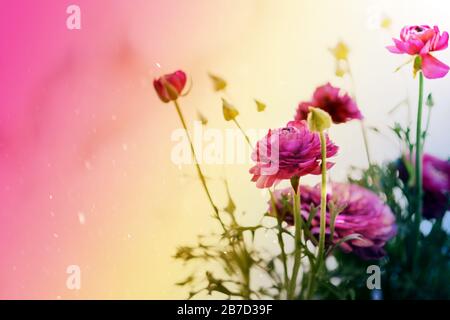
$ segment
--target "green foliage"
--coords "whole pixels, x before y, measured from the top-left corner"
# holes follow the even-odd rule
[[[338,293],[342,294],[351,292],[356,299],[371,299],[371,292],[366,286],[367,275],[366,270],[368,265],[375,264],[380,265],[382,272],[382,293],[384,299],[450,299],[450,253],[449,249],[450,243],[448,235],[442,227],[442,218],[431,221],[432,225],[430,233],[426,235],[421,234],[417,248],[418,260],[413,259],[415,252],[413,252],[415,238],[412,231],[414,203],[414,188],[401,180],[398,173],[399,161],[395,161],[382,166],[373,166],[365,170],[353,170],[353,175],[349,177],[349,181],[370,189],[384,199],[396,216],[398,231],[397,236],[386,245],[387,257],[379,261],[363,261],[352,255],[340,253],[335,254],[339,266],[328,276],[339,278],[341,282],[336,289]],[[322,298],[338,298],[333,293],[322,288]]]

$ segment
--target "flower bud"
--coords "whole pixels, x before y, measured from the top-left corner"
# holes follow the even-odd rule
[[[186,74],[180,70],[173,73],[164,75],[159,78],[154,80],[153,84],[156,92],[161,100],[165,103],[172,101],[177,100],[181,94],[186,84],[186,78],[187,80]]]
[[[332,121],[330,116],[327,112],[323,110],[318,108],[310,107],[309,110],[310,111],[307,118],[308,125],[310,130],[314,132],[321,132],[329,128],[330,128]]]
[[[226,100],[222,98],[223,112],[224,117],[226,121],[234,120],[239,114],[238,110]]]

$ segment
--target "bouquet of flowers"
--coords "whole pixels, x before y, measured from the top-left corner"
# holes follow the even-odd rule
[[[401,125],[397,123],[392,126],[392,132],[403,147],[397,159],[378,165],[371,160],[366,126],[354,94],[347,93],[329,83],[318,87],[310,100],[299,103],[294,117],[287,120],[286,126],[268,130],[267,134],[254,144],[239,124],[239,112],[227,99],[222,98],[223,119],[233,122],[242,133],[253,151],[251,157],[254,163],[249,172],[256,188],[268,189],[267,211],[261,214],[260,224],[243,225],[227,184],[228,205],[222,209],[216,205],[201,167],[180,106],[180,98],[190,91],[185,89],[187,77],[183,70],[154,79],[154,87],[160,99],[166,103],[173,103],[187,136],[199,179],[221,230],[218,234],[200,236],[197,246],[180,246],[174,256],[185,263],[198,265],[198,271],[189,275],[177,284],[189,288],[189,298],[202,294],[220,294],[227,298],[258,299],[421,299],[450,298],[450,264],[449,237],[443,225],[443,219],[449,208],[450,176],[450,162],[422,152],[430,121],[422,128],[422,109],[435,107],[433,96],[424,94],[424,79],[444,78],[450,68],[434,57],[431,52],[447,49],[449,33],[441,32],[436,26],[405,26],[392,46],[386,47],[392,53],[409,55],[414,77],[418,79],[419,97],[415,124]],[[332,169],[340,150],[327,131],[331,126],[344,124],[350,121],[359,121],[365,145],[368,165],[365,169],[352,168],[345,182],[330,182],[327,173]],[[349,65],[347,44],[341,42],[331,51],[336,61],[336,76],[353,78]],[[272,233],[277,240],[276,249],[255,240],[264,233]],[[210,74],[216,92],[223,92],[227,86],[226,80]],[[304,185],[303,178],[308,175],[320,175],[321,183],[315,186]],[[256,100],[257,111],[267,108],[263,102]],[[290,186],[286,188],[277,188],[278,182],[288,181]]]

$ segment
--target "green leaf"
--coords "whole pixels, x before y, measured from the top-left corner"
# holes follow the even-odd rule
[[[178,286],[183,286],[187,285],[191,283],[196,279],[193,278],[195,277],[191,275],[186,278],[186,279],[176,283],[174,284]]]
[[[239,114],[238,110],[226,100],[223,97],[222,99],[223,115],[225,120],[228,121],[234,120]]]
[[[259,112],[263,112],[266,108],[266,104],[264,104],[264,103],[260,101],[255,99],[255,102],[257,107],[257,111]]]
[[[396,72],[397,72],[406,65],[413,61],[413,58],[411,58],[409,59],[403,63],[398,67],[393,71]]]
[[[232,198],[229,188],[228,181],[226,180],[224,181],[225,185],[226,192],[228,199],[228,203],[226,207],[223,210],[231,215],[233,215],[236,209],[236,207],[235,203]]]
[[[332,201],[329,202],[330,216],[330,232],[331,238],[332,240],[334,236],[335,226],[335,221],[338,215],[345,209],[346,205],[339,205],[339,204]]]
[[[208,74],[213,83],[213,87],[216,92],[224,90],[227,86],[227,82],[225,80],[218,76],[217,76],[210,73]]]
[[[328,249],[327,254],[328,254],[336,248],[343,243],[353,240],[362,239],[362,236],[359,234],[354,233],[356,234],[351,234],[341,239]]]

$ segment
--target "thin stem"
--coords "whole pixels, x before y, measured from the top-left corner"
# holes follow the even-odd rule
[[[372,165],[372,162],[370,153],[368,137],[367,133],[367,129],[363,120],[360,121],[363,138],[366,154],[367,160],[369,165],[369,169]],[[347,59],[346,58],[347,68],[347,72],[350,78],[353,93],[352,96],[356,103],[357,100],[356,95],[356,86],[354,77],[351,69],[349,60]]]
[[[311,298],[313,291],[314,284],[315,274],[314,266],[312,264],[310,259],[310,268],[308,281],[307,286],[306,294],[305,298],[308,300]]]
[[[326,201],[327,185],[326,175],[327,171],[326,164],[326,141],[325,136],[323,131],[320,132],[321,150],[322,161],[321,166],[321,195],[320,226],[319,243],[318,256],[319,262],[318,267],[320,268],[323,261],[322,261],[324,257],[325,241],[326,217]]]
[[[432,107],[429,107],[428,110],[427,118],[426,122],[426,126],[423,134],[422,149],[424,148],[425,143],[429,130],[430,123],[431,119]]]
[[[289,288],[289,278],[287,266],[287,256],[286,254],[284,241],[282,235],[283,231],[281,222],[283,221],[280,218],[278,210],[277,211],[275,200],[272,192],[269,189],[269,192],[271,199],[272,210],[275,212],[277,220],[278,230],[277,236],[281,251],[281,256],[283,265],[284,277],[284,284],[286,291],[287,295],[288,294]]]
[[[248,136],[242,128],[236,119],[235,117],[233,120],[233,121],[241,132],[242,134],[245,138],[247,143],[250,147],[252,150],[253,148],[253,147],[250,140]]]
[[[191,151],[195,164],[199,178],[207,196],[210,203],[213,208],[216,217],[220,223],[224,231],[226,230],[225,226],[222,221],[220,217],[218,208],[217,207],[214,203],[209,190],[207,186],[205,177],[203,174],[199,164],[197,158],[191,137],[190,136],[189,132],[178,102],[179,101],[175,100],[174,103],[177,112],[184,129],[186,132],[187,137],[189,141]]]
[[[418,110],[417,118],[416,137],[416,148],[415,171],[416,193],[416,207],[414,219],[415,240],[414,245],[414,251],[413,253],[415,258],[414,261],[417,259],[417,246],[419,241],[420,235],[420,227],[422,212],[422,151],[423,153],[421,140],[422,134],[422,120],[423,98],[423,73],[419,71],[419,87]]]
[[[362,132],[363,140],[364,142],[366,155],[369,166],[369,169],[372,165],[372,161],[369,149],[369,145],[368,138],[367,129],[365,124],[363,120],[361,120],[360,123],[361,128]]]
[[[327,172],[326,163],[326,141],[325,136],[323,131],[319,133],[320,137],[322,162],[321,160],[321,196],[320,225],[319,244],[317,260],[315,268],[311,267],[310,276],[308,284],[307,295],[306,294],[307,300],[311,298],[315,289],[315,281],[322,268],[324,260],[325,244],[326,218],[326,207],[327,183],[326,176]]]
[[[295,229],[295,243],[294,264],[291,278],[290,283],[289,294],[288,299],[294,299],[295,297],[296,286],[297,282],[297,278],[299,271],[301,263],[301,240],[302,236],[301,232],[302,228],[302,219],[300,209],[301,196],[300,193],[300,182],[299,180],[297,190],[294,189],[294,206],[293,210]]]

